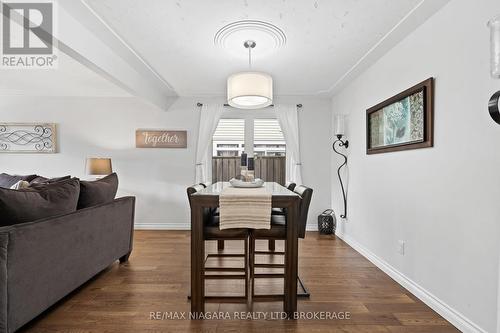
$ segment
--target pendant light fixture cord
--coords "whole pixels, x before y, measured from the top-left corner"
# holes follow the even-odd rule
[[[252,67],[251,58],[251,53],[252,49],[256,46],[256,42],[252,40],[248,40],[243,43],[244,47],[248,49],[249,53],[249,60],[248,58],[249,65],[249,69],[253,68]]]
[[[253,68],[252,67],[251,60],[251,52],[252,48],[250,47],[248,48],[249,52],[249,69]]]

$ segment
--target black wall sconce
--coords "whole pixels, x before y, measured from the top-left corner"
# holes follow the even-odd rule
[[[343,167],[347,165],[348,160],[346,155],[340,152],[337,148],[342,148],[340,147],[348,148],[349,144],[348,140],[342,140],[345,134],[345,115],[336,115],[335,118],[336,125],[335,128],[335,134],[337,138],[332,144],[332,148],[336,153],[340,155],[344,158],[344,162],[341,164],[337,170],[337,173],[341,187],[342,191],[344,206],[344,213],[339,216],[345,219],[347,216],[347,199],[346,190],[340,172]]]
[[[500,116],[499,105],[500,91],[497,91],[490,99],[488,105],[489,113],[492,118],[496,123],[500,124]]]
[[[490,73],[492,78],[496,79],[500,79],[500,14],[488,21],[488,26],[490,29]],[[497,91],[490,99],[488,105],[488,109],[489,113],[492,118],[496,123],[500,124],[500,118],[499,103],[500,91]]]

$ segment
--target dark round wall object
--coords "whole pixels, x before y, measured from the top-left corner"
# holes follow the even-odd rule
[[[488,107],[490,115],[495,122],[499,124],[500,124],[500,116],[499,105],[500,91],[498,91],[494,94],[493,94],[489,101]]]

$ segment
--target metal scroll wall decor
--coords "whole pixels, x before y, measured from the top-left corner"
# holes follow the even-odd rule
[[[56,153],[56,124],[33,123],[31,124],[22,123],[0,123],[0,153]]]
[[[341,169],[345,166],[347,165],[347,155],[344,154],[340,152],[340,151],[336,149],[340,147],[348,148],[349,144],[348,140],[342,140],[343,135],[339,134],[337,134],[337,138],[338,139],[333,142],[332,147],[335,152],[343,157],[344,161],[337,169],[337,173],[341,187],[343,197],[344,209],[344,213],[339,216],[342,218],[347,218],[347,199],[346,192],[343,181],[342,180],[341,173]]]

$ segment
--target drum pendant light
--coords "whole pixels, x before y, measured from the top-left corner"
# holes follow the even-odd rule
[[[273,103],[273,79],[269,74],[255,71],[251,71],[251,51],[256,45],[255,41],[247,40],[249,41],[244,42],[244,47],[248,49],[249,53],[249,71],[235,73],[227,78],[227,100],[228,104],[236,108],[245,109],[257,109],[267,107]]]

